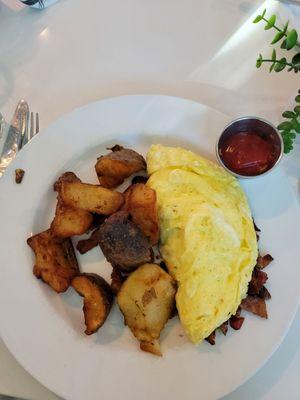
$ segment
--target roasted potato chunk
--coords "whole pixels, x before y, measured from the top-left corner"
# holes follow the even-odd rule
[[[88,239],[85,239],[78,242],[76,247],[80,254],[84,254],[94,248],[94,247],[98,246],[98,228],[95,230],[94,230]]]
[[[132,174],[146,169],[146,163],[144,159],[141,155],[134,151],[130,149],[123,148],[122,146],[116,145],[111,149],[112,151],[110,154],[100,157],[95,165],[95,169],[100,183],[103,187],[110,188],[114,188],[123,183],[124,180]]]
[[[117,296],[118,305],[124,316],[125,323],[131,330],[135,337],[139,340],[141,349],[156,355],[162,356],[158,339],[162,330],[170,317],[174,306],[176,287],[175,283],[171,276],[155,264],[145,264],[132,273],[123,284]]]
[[[81,235],[87,232],[90,228],[93,222],[93,217],[91,213],[87,211],[79,209],[75,209],[64,205],[59,198],[56,208],[55,216],[50,228],[54,236],[61,238],[66,238],[71,237],[77,235]]]
[[[138,226],[131,221],[127,212],[123,211],[119,211],[108,218],[99,229],[98,241],[103,253],[107,260],[109,262],[114,266],[119,267],[122,272],[129,272],[135,269],[139,266],[147,262],[151,262],[153,254],[149,241],[145,235]]]
[[[159,239],[159,230],[157,210],[156,199],[156,195],[155,191],[151,188],[142,183],[138,183],[129,187],[124,194],[125,201],[123,209],[131,214],[132,220],[145,234],[149,239],[151,244],[154,245],[158,243]]]
[[[113,301],[113,295],[109,284],[101,277],[95,274],[89,273],[84,273],[73,278],[71,284],[80,296],[84,297],[84,301],[83,310],[86,328],[85,333],[88,335],[95,333],[104,323],[111,309]]]
[[[65,182],[81,182],[80,178],[79,178],[72,172],[68,171],[68,172],[63,173],[54,184],[53,186],[53,190],[59,193],[60,193],[62,185]]]
[[[109,215],[117,211],[122,205],[124,201],[121,193],[107,189],[98,185],[95,185],[77,182],[63,182],[61,186],[60,197],[63,203],[67,206],[80,209],[99,214]]]
[[[67,290],[73,277],[79,273],[79,270],[72,243],[69,239],[62,241],[58,243],[53,237],[50,230],[47,230],[29,238],[27,242],[34,252],[36,257],[35,264],[33,270],[34,275],[39,279],[41,279],[46,283],[54,290],[59,293]]]

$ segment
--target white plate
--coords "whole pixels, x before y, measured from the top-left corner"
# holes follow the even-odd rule
[[[26,243],[26,238],[48,227],[53,215],[56,196],[52,189],[53,182],[63,171],[72,170],[84,181],[97,183],[93,167],[97,156],[105,152],[105,148],[116,143],[123,144],[145,153],[151,143],[180,145],[214,159],[214,142],[230,118],[201,104],[181,99],[161,96],[127,96],[90,104],[62,118],[34,139],[18,156],[0,182],[1,244],[0,261],[1,265],[0,300],[1,335],[10,350],[25,369],[49,389],[68,400],[125,399],[129,400],[152,399],[162,400],[203,399],[216,399],[230,392],[253,374],[277,348],[286,333],[296,311],[299,295],[299,236],[300,216],[295,196],[280,168],[264,178],[244,182],[255,218],[262,231],[260,245],[262,252],[270,252],[275,260],[269,268],[268,286],[273,297],[268,303],[269,321],[248,314],[241,332],[230,331],[226,338],[219,334],[214,347],[205,342],[197,348],[187,341],[176,318],[171,320],[162,334],[161,340],[164,357],[160,358],[139,351],[137,342],[124,324],[116,305],[102,329],[90,338],[84,335],[81,299],[71,289],[63,295],[58,295],[32,276],[33,255]],[[99,250],[95,249],[79,259],[83,271],[97,272],[108,279],[110,269]],[[21,166],[26,172],[23,184],[14,184],[14,170]]]

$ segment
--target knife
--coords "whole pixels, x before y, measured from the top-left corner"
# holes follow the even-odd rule
[[[28,122],[29,110],[28,103],[24,100],[20,100],[16,108],[12,121],[11,125],[6,129],[6,136],[4,144],[0,158],[0,178],[10,163],[15,157],[17,153],[25,142],[27,138],[28,134]],[[1,137],[1,129],[4,137],[5,129],[5,123],[2,118],[0,133]]]

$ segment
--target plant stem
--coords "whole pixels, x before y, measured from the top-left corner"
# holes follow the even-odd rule
[[[260,60],[263,62],[269,62],[274,63],[274,62],[276,63],[281,62],[279,60],[265,59]],[[285,61],[284,65],[288,66],[294,69],[295,69],[295,67],[292,63],[286,62]]]
[[[273,25],[273,28],[279,32],[284,32],[282,30],[275,25]],[[268,23],[268,20],[267,19],[263,17],[263,20]],[[287,37],[287,35],[288,34],[284,33],[284,36]]]

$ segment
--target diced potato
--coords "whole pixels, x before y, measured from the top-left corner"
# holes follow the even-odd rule
[[[140,348],[145,351],[162,356],[158,339],[162,330],[170,317],[173,310],[176,291],[176,286],[174,281],[168,273],[163,270],[156,264],[145,264],[132,273],[123,284],[117,296],[118,304],[124,316],[125,322],[129,327],[134,335],[140,342]]]
[[[90,228],[93,222],[93,217],[91,213],[87,211],[80,209],[76,209],[66,206],[59,200],[56,207],[55,217],[51,224],[51,230],[54,236],[61,238],[66,238],[71,237],[77,235],[81,235],[87,232]]]
[[[62,201],[65,205],[76,208],[99,214],[109,215],[117,211],[123,205],[123,196],[121,193],[107,189],[97,185],[75,182],[63,182],[61,186],[60,195]]]
[[[151,188],[142,183],[138,183],[133,185],[128,188],[124,194],[125,200],[124,204],[123,209],[129,212],[131,216],[133,221],[145,234],[149,239],[151,244],[154,245],[158,243],[159,239],[159,229],[158,220],[156,199],[156,195],[155,191]]]
[[[50,230],[47,230],[29,238],[27,242],[34,252],[36,257],[35,264],[33,270],[34,275],[39,279],[41,279],[57,292],[63,292],[67,290],[73,277],[79,273],[78,263],[77,262],[71,240],[67,239],[58,243],[53,237]]]
[[[84,304],[83,309],[86,328],[85,333],[88,335],[95,333],[104,323],[111,309],[113,301],[113,295],[109,284],[101,277],[95,274],[89,273],[84,273],[75,277],[72,281],[72,286],[80,296],[84,297]]]

